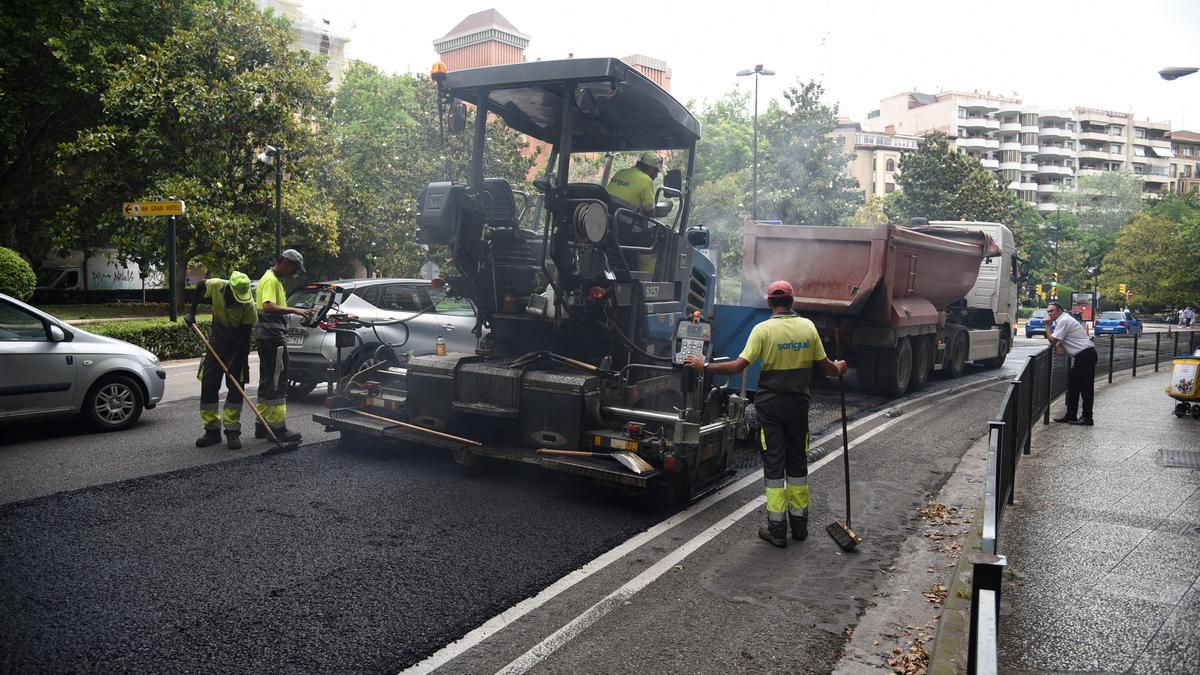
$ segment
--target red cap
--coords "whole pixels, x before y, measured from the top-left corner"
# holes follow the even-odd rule
[[[785,296],[790,297],[794,295],[793,287],[788,281],[782,280],[773,281],[768,287],[767,292],[768,297],[776,297]]]

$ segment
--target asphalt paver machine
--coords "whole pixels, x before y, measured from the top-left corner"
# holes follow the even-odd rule
[[[475,107],[469,180],[431,183],[419,196],[419,237],[434,250],[448,250],[455,270],[444,278],[449,295],[471,300],[477,310],[476,352],[421,356],[354,374],[351,383],[332,393],[327,411],[314,417],[347,439],[386,439],[446,449],[463,465],[487,456],[521,461],[672,499],[692,498],[725,477],[745,401],[679,364],[686,353],[711,354],[715,267],[704,253],[708,232],[689,225],[694,154],[701,127],[684,106],[634,68],[617,59],[597,58],[536,62],[462,70],[435,77],[451,129],[465,129],[465,104]],[[611,198],[600,182],[572,182],[572,163],[651,150],[667,157],[670,167],[657,189],[653,218]],[[489,118],[548,146],[547,171],[533,181],[535,196],[516,192],[506,180],[486,176]],[[616,453],[634,453],[638,462],[614,462]]]

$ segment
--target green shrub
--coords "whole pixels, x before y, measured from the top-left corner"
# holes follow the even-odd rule
[[[162,360],[197,358],[204,354],[204,346],[192,330],[182,319],[174,324],[167,319],[148,319],[132,321],[120,321],[90,325],[82,328],[89,332],[122,340],[141,347],[154,353]],[[199,316],[197,323],[205,332],[206,336],[210,336],[209,324],[211,319]],[[252,336],[252,350],[255,343]]]
[[[29,263],[16,252],[4,247],[0,247],[0,292],[23,301],[28,301],[33,295],[36,285],[36,277]]]

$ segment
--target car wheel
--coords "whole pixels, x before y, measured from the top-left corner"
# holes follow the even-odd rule
[[[314,381],[289,379],[287,397],[290,398],[301,398],[309,394],[317,386],[318,382]]]
[[[144,398],[140,387],[129,376],[119,375],[111,375],[103,378],[91,387],[84,399],[82,413],[93,428],[103,431],[115,431],[127,429],[135,423],[142,413],[144,406]]]

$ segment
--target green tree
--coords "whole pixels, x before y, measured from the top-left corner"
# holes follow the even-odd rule
[[[868,196],[863,205],[859,206],[851,216],[846,220],[845,225],[852,227],[873,228],[889,222],[885,209],[885,199],[877,195]]]
[[[1078,216],[1081,226],[1086,229],[1097,229],[1114,234],[1127,224],[1134,213],[1143,210],[1144,198],[1141,180],[1129,171],[1107,171],[1097,175],[1080,176],[1072,189],[1059,193],[1056,200],[1059,204]]]
[[[57,149],[60,144],[74,140],[80,130],[98,125],[103,115],[102,95],[111,71],[137,54],[164,39],[179,24],[190,19],[198,3],[190,0],[8,0],[0,5],[0,243],[16,249],[38,264],[52,248],[50,225],[60,204],[69,202],[73,178],[81,174],[70,166],[66,172],[58,172]]]
[[[935,132],[925,137],[918,150],[904,155],[900,161],[897,182],[902,192],[891,201],[888,215],[894,220],[905,223],[909,218],[920,217],[932,220],[962,220],[1011,223],[1019,207],[1015,195],[1003,187],[996,176],[981,165],[979,161],[950,147],[949,139],[944,133]]]
[[[311,54],[291,49],[291,34],[285,21],[264,15],[247,0],[209,0],[189,21],[178,26],[162,41],[111,70],[102,98],[102,120],[63,147],[64,170],[75,170],[81,178],[68,208],[59,213],[58,243],[64,247],[109,240],[121,254],[143,265],[162,266],[167,258],[162,224],[120,218],[117,206],[123,200],[178,198],[188,202],[188,213],[179,223],[177,279],[193,260],[218,273],[269,262],[274,253],[273,203],[274,185],[270,171],[254,159],[268,144],[284,148],[283,217],[284,242],[303,250],[337,252],[337,214],[316,178],[317,168],[333,150],[319,125],[329,112],[328,76],[322,63]]]
[[[37,281],[36,277],[29,263],[17,252],[5,247],[0,247],[0,292],[11,296],[23,301],[27,301],[32,297]]]
[[[468,178],[471,133],[439,135],[436,85],[426,77],[408,74],[390,75],[367,63],[355,62],[347,69],[335,100],[332,125],[338,166],[329,168],[328,182],[337,197],[343,272],[347,256],[361,262],[368,270],[391,276],[415,276],[427,256],[416,239],[417,194],[431,181]],[[488,124],[484,175],[506,179],[514,188],[528,192],[527,174],[539,155],[527,152],[525,140],[496,119]],[[468,129],[473,128],[474,110],[468,112]],[[327,264],[334,267],[339,261],[330,260]]]
[[[1200,292],[1200,250],[1183,247],[1184,239],[1179,225],[1165,217],[1136,212],[1127,226],[1118,233],[1114,246],[1103,261],[1101,293],[1116,298],[1119,284],[1124,283],[1136,293],[1136,301],[1142,305],[1180,305],[1195,301]]]
[[[829,135],[837,126],[837,107],[822,104],[823,87],[814,81],[790,87],[784,94],[786,107],[772,101],[759,125],[767,146],[760,156],[760,205],[760,216],[779,218],[788,224],[839,225],[864,201],[855,179],[846,173],[845,168],[852,155],[843,151],[841,142]]]

